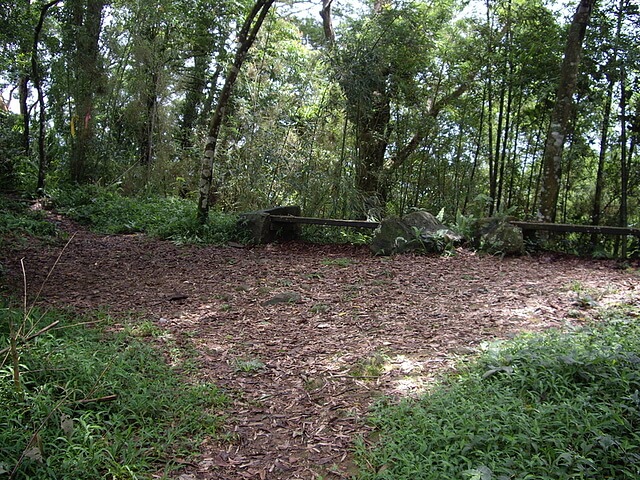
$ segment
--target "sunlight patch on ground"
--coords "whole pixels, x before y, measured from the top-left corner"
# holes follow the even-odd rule
[[[385,369],[389,377],[388,382],[387,393],[397,396],[410,397],[417,397],[427,392],[441,374],[444,371],[452,369],[455,365],[455,361],[449,357],[436,356],[432,358],[414,357],[400,354],[390,359]]]

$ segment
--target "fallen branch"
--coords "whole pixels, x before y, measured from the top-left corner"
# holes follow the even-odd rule
[[[101,397],[79,400],[76,402],[77,404],[98,403],[108,402],[116,400],[118,397],[117,393],[112,395],[109,395]]]
[[[16,345],[21,345],[28,342],[41,335],[45,333],[59,324],[61,321],[57,320],[33,334],[25,338],[20,340],[20,342]],[[8,347],[0,350],[0,355],[4,354],[11,349]]]

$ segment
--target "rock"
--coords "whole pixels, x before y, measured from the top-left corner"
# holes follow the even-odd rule
[[[253,244],[264,244],[273,242],[279,239],[288,240],[292,240],[299,237],[301,230],[300,225],[291,223],[274,228],[271,221],[270,215],[283,215],[300,216],[301,210],[299,206],[282,206],[253,212],[245,213],[239,216],[238,227],[241,230],[247,230]]]
[[[401,218],[394,216],[384,219],[376,231],[370,247],[376,255],[388,255],[413,251],[442,253],[447,247],[461,242],[463,238],[450,230],[433,215],[425,211],[415,211]]]
[[[509,223],[509,217],[500,218],[494,217],[478,220],[474,226],[474,231],[473,240],[474,246],[482,251],[492,254],[513,255],[518,255],[524,253],[524,243],[523,234],[521,229]]]
[[[414,211],[401,218],[408,225],[413,226],[425,232],[433,232],[448,228],[438,220],[435,216],[428,212],[424,211]]]
[[[396,216],[392,216],[382,220],[379,227],[377,228],[369,248],[377,255],[389,255],[403,252],[407,248],[407,244],[411,241],[414,234],[410,227],[400,218]]]
[[[302,297],[299,293],[295,292],[283,292],[276,295],[270,299],[262,303],[262,305],[271,305],[285,303],[299,303],[302,301]]]

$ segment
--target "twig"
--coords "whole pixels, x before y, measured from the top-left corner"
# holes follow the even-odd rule
[[[25,293],[25,318],[29,317],[46,284],[55,269],[66,249],[74,238],[75,238],[76,234],[74,233],[69,239],[59,254],[50,270],[45,279],[42,283],[39,290],[34,299],[31,307],[27,313],[26,308],[26,275],[23,264],[23,270]]]
[[[45,333],[59,324],[60,322],[61,321],[57,320],[55,321],[49,325],[43,328],[39,331],[27,337],[20,341],[17,345],[20,345],[25,343]],[[8,351],[9,347],[6,348],[1,350],[0,351],[0,355],[2,355]]]
[[[51,417],[59,408],[62,404],[68,397],[71,394],[68,394],[60,400],[57,403],[40,424],[35,431],[26,447],[23,451],[21,455],[9,475],[9,480],[16,478],[16,474],[28,451],[30,446],[32,446],[37,439],[40,432],[44,427]]]
[[[81,404],[94,403],[99,403],[113,401],[117,399],[119,395],[115,394],[104,396],[102,397],[79,400],[75,403]]]
[[[26,270],[24,264],[24,257],[20,259],[22,273],[23,275],[23,312],[25,312],[25,319],[27,316],[27,281]]]

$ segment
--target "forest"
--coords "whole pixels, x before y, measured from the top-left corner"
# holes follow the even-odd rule
[[[640,126],[638,5],[630,0],[579,1],[459,0],[348,2],[197,1],[109,2],[101,0],[3,2],[0,83],[2,90],[0,179],[2,188],[42,194],[91,184],[115,188],[126,196],[182,196],[197,202],[201,221],[209,211],[239,212],[293,203],[309,216],[373,219],[423,209],[453,218],[458,214],[480,217],[503,213],[522,219],[593,225],[637,226],[640,172],[636,147]],[[613,246],[591,243],[583,251],[607,251]]]
[[[606,479],[640,479],[640,208],[640,160],[636,146],[640,130],[640,7],[637,0],[128,0],[0,0],[0,406],[0,479],[162,480],[405,480]],[[373,248],[386,225],[411,217],[438,223],[429,246],[420,228],[405,225],[390,237],[392,247]],[[500,239],[488,248],[466,233],[483,226],[509,226],[519,242],[512,252]],[[246,219],[260,225],[252,241]],[[526,230],[532,225],[544,233],[530,238]]]

